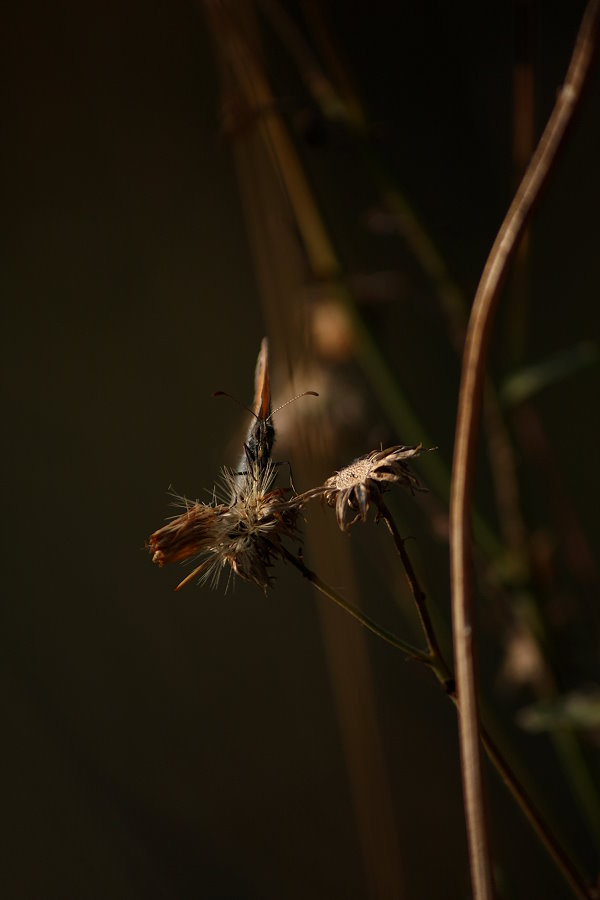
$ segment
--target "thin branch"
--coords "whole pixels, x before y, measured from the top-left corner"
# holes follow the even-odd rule
[[[426,641],[429,653],[434,661],[430,666],[441,681],[447,684],[453,681],[452,673],[444,658],[440,648],[426,602],[426,596],[419,582],[405,547],[405,540],[401,537],[392,515],[381,494],[372,495],[378,506],[378,517],[384,520],[398,551],[417,610]]]
[[[595,889],[588,885],[561,845],[552,834],[519,780],[485,728],[481,728],[481,736],[483,745],[490,760],[517,804],[576,896],[580,900],[598,900],[599,894]],[[426,602],[426,596],[421,587],[405,547],[405,540],[401,537],[391,513],[380,495],[375,497],[379,511],[379,517],[383,518],[393,539],[401,559],[425,635],[432,661],[429,665],[458,710],[458,702],[456,691],[450,688],[453,684],[453,674],[442,654],[429,613]]]
[[[495,312],[509,264],[517,249],[518,243],[551,172],[559,149],[578,106],[597,42],[600,13],[600,0],[590,0],[584,14],[563,88],[559,92],[554,108],[531,161],[499,231],[485,266],[474,301],[468,327],[460,387],[452,479],[450,514],[452,607],[456,673],[459,702],[459,729],[465,810],[474,897],[487,900],[493,896],[489,846],[484,805],[479,722],[475,675],[470,561],[471,541],[470,515],[478,433],[487,349]]]
[[[343,609],[362,625],[389,644],[402,651],[410,658],[428,665],[432,665],[432,658],[426,653],[412,646],[380,626],[371,618],[349,603],[319,578],[317,574],[308,568],[301,557],[295,556],[282,546],[282,552],[286,559],[300,571],[303,576],[312,583],[315,588]]]
[[[578,900],[597,900],[600,896],[598,890],[587,883],[566,853],[561,845],[547,828],[546,824],[523,787],[519,782],[499,749],[485,728],[481,729],[481,737],[483,745],[490,760],[528,821],[567,882]]]

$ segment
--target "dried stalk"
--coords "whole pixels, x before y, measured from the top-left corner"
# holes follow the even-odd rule
[[[450,509],[453,631],[459,713],[459,732],[465,809],[473,891],[475,897],[487,900],[493,896],[490,856],[484,804],[478,705],[477,701],[474,656],[471,577],[469,558],[471,547],[471,531],[470,516],[478,432],[488,343],[501,290],[509,264],[518,247],[518,243],[551,172],[559,149],[578,106],[597,42],[600,8],[599,0],[590,0],[584,14],[563,88],[559,92],[554,108],[531,161],[499,231],[485,266],[474,301],[467,332],[459,396]]]
[[[525,817],[571,888],[577,900],[598,900],[598,891],[587,883],[560,843],[552,833],[507,761],[486,729],[482,726],[481,739],[488,757]],[[380,494],[376,499],[379,517],[384,520],[400,556],[426,639],[430,660],[427,664],[434,673],[458,710],[458,703],[452,672],[441,651],[427,607],[426,598],[405,547],[405,540],[401,536],[390,511]]]

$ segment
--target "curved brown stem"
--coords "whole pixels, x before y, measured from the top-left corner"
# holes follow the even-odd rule
[[[576,896],[580,900],[598,900],[598,892],[587,884],[574,864],[549,829],[522,785],[486,729],[482,726],[481,733],[482,743],[490,760],[517,804]],[[452,689],[453,675],[441,652],[427,607],[425,595],[421,587],[405,547],[405,540],[401,537],[391,513],[380,495],[375,498],[379,511],[379,517],[384,519],[399,553],[417,609],[432,660],[429,666],[443,686],[458,709],[458,702],[456,691]]]
[[[450,507],[451,572],[454,646],[459,708],[459,729],[464,797],[473,891],[476,899],[493,897],[489,845],[484,804],[478,707],[475,675],[470,558],[471,542],[470,515],[480,412],[488,343],[501,290],[509,264],[517,249],[519,241],[552,170],[557,154],[578,106],[596,46],[600,15],[600,2],[590,0],[584,14],[565,81],[532,159],[499,231],[485,266],[474,301],[467,332],[459,396]]]

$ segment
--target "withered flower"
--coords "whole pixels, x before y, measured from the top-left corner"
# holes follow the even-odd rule
[[[416,448],[399,445],[371,453],[358,459],[326,480],[324,486],[324,496],[328,504],[336,507],[336,516],[340,529],[347,530],[359,520],[365,521],[370,502],[389,488],[392,483],[401,483],[413,493],[417,490],[423,490],[416,476],[411,472],[405,460],[418,456],[422,448],[421,443]],[[345,520],[349,512],[355,515],[349,522]]]
[[[200,559],[200,564],[176,587],[177,591],[197,576],[201,576],[201,581],[211,580],[213,586],[217,586],[222,570],[227,567],[242,579],[256,584],[265,590],[274,582],[270,570],[277,558],[283,558],[282,538],[288,537],[297,539],[296,522],[302,502],[301,498],[285,499],[285,491],[277,489],[271,490],[275,475],[275,468],[271,465],[256,479],[249,479],[243,492],[236,491],[236,477],[228,469],[223,472],[224,487],[233,497],[229,504],[219,503],[207,504],[180,499],[186,510],[150,536],[147,546],[154,562],[161,566],[167,563],[193,558]]]

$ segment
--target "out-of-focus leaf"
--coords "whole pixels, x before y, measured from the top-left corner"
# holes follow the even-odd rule
[[[554,354],[546,360],[518,371],[505,380],[500,392],[501,399],[508,406],[513,406],[526,400],[547,387],[582,371],[590,367],[597,366],[600,361],[600,353],[596,344],[591,341],[584,341],[572,347]]]
[[[570,728],[585,730],[592,730],[600,727],[600,686],[594,686],[584,690],[572,692],[561,696],[550,702],[538,703],[524,708],[518,713],[517,720],[519,725],[525,730],[535,733]]]

